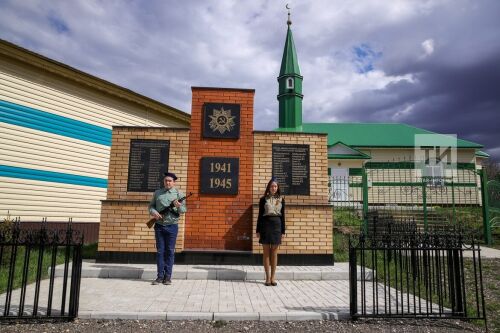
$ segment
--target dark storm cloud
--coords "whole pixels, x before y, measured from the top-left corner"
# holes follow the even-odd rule
[[[435,130],[445,130],[450,134],[453,130],[467,135],[483,130],[492,133],[495,121],[499,119],[500,114],[500,96],[498,89],[500,82],[500,66],[498,60],[500,56],[500,52],[496,56],[471,65],[458,68],[444,67],[431,68],[427,71],[418,75],[423,95],[418,97],[422,101],[416,110],[404,118],[413,123],[421,123]],[[433,96],[439,97],[440,103],[433,104]]]
[[[421,18],[416,17],[398,26],[397,32],[393,27],[385,27],[369,34],[381,45],[388,45],[389,40],[392,48],[384,47],[384,54],[381,60],[376,66],[388,76],[407,76],[406,80],[395,80],[381,89],[369,89],[353,93],[351,99],[334,111],[338,118],[345,121],[399,122],[441,133],[456,134],[461,138],[482,144],[495,160],[500,161],[500,95],[499,91],[500,81],[500,44],[496,42],[500,27],[498,16],[500,12],[500,3],[492,1],[472,2],[460,1],[456,7],[442,6]],[[419,41],[429,41],[427,52]]]
[[[415,74],[412,82],[404,80],[387,85],[384,89],[359,92],[353,95],[352,102],[344,106],[343,110],[338,111],[344,121],[395,122],[405,123],[440,133],[455,134],[460,138],[483,144],[487,152],[491,152],[494,159],[500,160],[500,127],[500,94],[498,88],[500,84],[500,52],[496,56],[462,67],[430,66]]]

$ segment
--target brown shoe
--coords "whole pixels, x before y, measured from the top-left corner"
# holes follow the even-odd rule
[[[270,282],[271,286],[277,286],[277,282],[271,282],[271,284]]]
[[[264,285],[267,286],[271,286],[271,283],[269,282],[265,282]]]

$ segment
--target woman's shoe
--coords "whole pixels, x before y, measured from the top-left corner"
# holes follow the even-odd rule
[[[273,284],[270,282],[265,282],[264,285],[266,286],[270,286]]]
[[[270,285],[275,286],[277,286],[277,282],[271,282]]]

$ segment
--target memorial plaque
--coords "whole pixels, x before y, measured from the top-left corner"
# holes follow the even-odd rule
[[[200,192],[204,194],[229,194],[233,195],[238,193],[239,163],[239,158],[215,157],[202,157],[200,164]]]
[[[287,195],[310,195],[310,179],[309,162],[310,160],[309,145],[289,144],[272,144],[272,170],[273,176],[275,176],[280,186],[281,193]]]
[[[210,103],[204,103],[203,122],[203,136],[210,138],[239,138],[240,132],[240,104]]]
[[[153,192],[163,186],[163,173],[168,170],[169,140],[148,140],[132,139],[130,145],[130,149],[127,191],[132,192]]]

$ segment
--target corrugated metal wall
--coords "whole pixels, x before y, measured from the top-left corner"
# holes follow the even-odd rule
[[[183,127],[181,124],[125,100],[119,99],[77,84],[71,81],[9,59],[0,58],[0,220],[9,213],[13,217],[21,216],[22,221],[40,221],[45,217],[51,222],[65,222],[71,217],[74,222],[99,222],[101,205],[100,201],[106,198],[108,169],[111,139],[111,127],[115,125],[128,126],[168,126]]]

